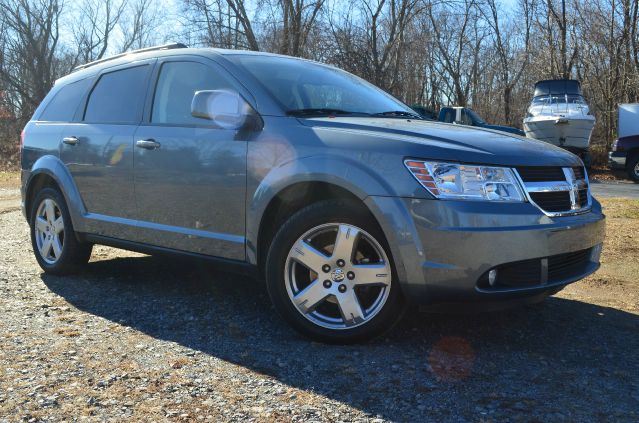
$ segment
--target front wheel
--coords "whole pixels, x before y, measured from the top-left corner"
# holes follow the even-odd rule
[[[394,270],[391,256],[382,233],[374,219],[355,202],[343,200],[321,202],[305,208],[290,218],[277,233],[271,245],[267,260],[267,289],[276,309],[291,326],[304,335],[319,341],[333,343],[348,343],[364,341],[384,334],[401,318],[404,309],[402,297]]]
[[[30,223],[32,247],[39,265],[47,273],[61,275],[71,273],[88,262],[93,245],[80,242],[76,237],[64,198],[58,190],[51,188],[43,188],[36,196],[33,202],[33,208],[30,215]]]

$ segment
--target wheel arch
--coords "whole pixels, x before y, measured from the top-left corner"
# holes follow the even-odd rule
[[[628,163],[629,163],[631,159],[635,159],[634,158],[639,156],[639,146],[638,146],[628,149],[626,155],[627,153]]]
[[[393,185],[383,178],[373,164],[348,155],[322,153],[297,158],[273,168],[265,175],[260,177],[257,185],[247,198],[246,217],[246,260],[260,269],[272,238],[278,227],[278,217],[285,216],[287,212],[293,213],[305,206],[326,199],[347,198],[355,201],[373,217],[382,230],[389,245],[398,273],[402,274],[402,267],[393,244],[395,237],[392,233],[388,233],[388,225],[384,225],[384,212],[375,208],[373,204],[365,200],[371,196],[387,196],[394,197],[399,196]],[[274,213],[281,204],[288,205],[286,212]]]
[[[290,184],[273,195],[261,215],[257,232],[255,260],[262,271],[270,243],[280,226],[289,217],[306,206],[325,200],[334,199],[346,199],[351,200],[360,206],[362,210],[372,214],[361,198],[344,187],[325,181],[304,181]]]
[[[30,171],[29,176],[25,185],[25,194],[24,198],[25,206],[25,212],[27,219],[30,219],[31,210],[33,206],[32,201],[40,190],[46,187],[52,187],[58,189],[62,194],[65,200],[74,228],[78,229],[82,217],[86,211],[78,190],[68,169],[60,159],[54,156],[48,155],[40,158],[35,162]]]
[[[393,234],[388,232],[390,226],[383,222],[384,212],[376,208],[375,202],[365,201],[367,197],[361,198],[354,193],[343,187],[335,184],[323,181],[307,181],[292,184],[279,191],[272,197],[261,216],[256,231],[256,237],[253,245],[247,249],[251,254],[248,261],[257,266],[259,273],[263,275],[266,258],[270,244],[278,229],[287,218],[304,207],[320,201],[332,199],[348,199],[353,201],[364,211],[369,214],[377,224],[389,249],[388,253],[392,258],[400,283],[406,279],[406,272],[400,251],[395,244],[398,238]]]

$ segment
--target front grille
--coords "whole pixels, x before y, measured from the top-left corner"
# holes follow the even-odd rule
[[[530,193],[532,200],[541,208],[549,212],[560,212],[570,210],[571,206],[570,193],[567,191],[555,191],[553,192],[536,192]]]
[[[489,283],[488,271],[477,281],[477,287],[483,290],[499,290],[519,288],[542,287],[546,285],[559,284],[563,282],[580,276],[587,272],[591,261],[592,248],[588,249],[546,257],[508,263],[492,268],[497,270],[497,276],[493,284]]]
[[[559,167],[539,167],[529,166],[515,168],[531,201],[539,208],[548,214],[557,215],[582,212],[589,208],[589,188],[584,167],[565,168]]]
[[[565,176],[562,167],[518,167],[517,170],[523,182],[534,182],[557,181],[565,181]]]
[[[590,261],[591,252],[592,248],[580,251],[548,257],[548,282],[559,281],[570,278],[585,272],[586,268]]]
[[[577,204],[578,204],[580,208],[585,208],[588,204],[588,189],[586,188],[584,189],[580,189],[578,192]]]

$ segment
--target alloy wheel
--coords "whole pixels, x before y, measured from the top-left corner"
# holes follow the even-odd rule
[[[46,263],[50,264],[54,264],[59,260],[63,250],[64,242],[64,221],[61,209],[53,199],[49,198],[45,198],[38,207],[34,223],[35,239],[39,254]]]
[[[384,250],[376,239],[364,230],[352,225],[341,223],[331,223],[315,227],[305,233],[295,242],[286,259],[285,270],[285,282],[289,298],[299,313],[315,324],[328,329],[347,329],[359,326],[371,320],[383,307],[389,295],[392,279],[392,273],[390,263]]]

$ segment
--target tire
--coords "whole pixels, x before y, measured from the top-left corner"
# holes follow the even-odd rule
[[[627,164],[628,176],[633,182],[638,183],[639,183],[639,153],[638,153],[628,158],[630,159],[629,160]]]
[[[589,152],[587,151],[583,153],[582,158],[584,165],[588,170],[591,168],[592,158]]]
[[[405,305],[388,245],[375,219],[356,202],[349,200],[329,200],[313,204],[294,214],[279,230],[272,241],[266,261],[266,278],[267,290],[276,310],[297,332],[319,342],[343,344],[367,341],[383,335],[393,327],[403,316]]]
[[[36,194],[31,211],[29,220],[32,246],[37,262],[46,273],[57,275],[65,275],[75,272],[89,261],[91,255],[92,245],[80,242],[75,234],[66,203],[61,193],[53,188],[44,188]]]

